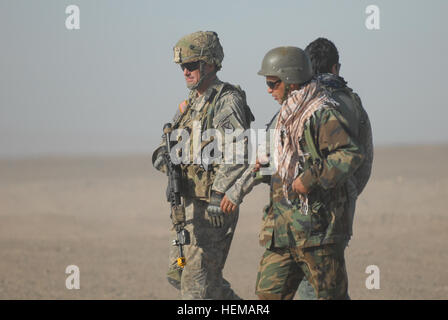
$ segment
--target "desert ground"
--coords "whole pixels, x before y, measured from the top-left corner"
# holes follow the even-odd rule
[[[149,154],[111,157],[53,157],[29,159],[0,159],[0,299],[179,299],[178,292],[165,280],[170,222],[168,204],[165,199],[166,176],[153,169]],[[405,147],[379,147],[375,149],[375,159],[371,180],[358,201],[354,227],[354,235],[345,253],[349,280],[349,292],[352,299],[448,299],[448,211],[448,146],[409,146]],[[268,202],[268,186],[259,186],[242,202],[239,222],[224,273],[237,293],[244,299],[256,299],[254,288],[258,265],[263,249],[258,244],[258,234],[263,206]],[[70,265],[77,265],[80,271],[80,290],[66,289],[66,268]],[[380,271],[380,289],[366,289],[366,267],[376,265]]]

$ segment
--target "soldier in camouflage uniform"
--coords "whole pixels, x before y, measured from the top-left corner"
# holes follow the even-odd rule
[[[352,89],[347,86],[347,82],[339,75],[341,65],[339,62],[339,54],[337,48],[330,40],[323,38],[318,38],[312,42],[306,47],[305,52],[309,55],[317,81],[327,89],[338,103],[337,109],[349,123],[347,129],[352,137],[355,137],[358,143],[362,145],[364,149],[365,159],[362,164],[348,180],[346,184],[349,196],[349,203],[347,213],[351,220],[350,227],[350,237],[352,234],[352,227],[357,197],[361,194],[369,179],[371,174],[373,159],[373,141],[371,125],[368,115],[362,105],[361,99]]]
[[[202,135],[206,130],[215,129],[223,136],[236,130],[244,130],[250,128],[250,122],[254,120],[252,113],[247,105],[244,91],[239,87],[220,81],[215,74],[220,70],[224,55],[217,33],[208,31],[204,32],[200,31],[185,36],[178,41],[174,48],[174,61],[181,66],[190,93],[187,100],[181,103],[172,123],[172,127],[190,135],[186,142],[180,134],[178,141],[191,146],[186,162],[182,162],[182,192],[185,202],[185,217],[180,218],[184,221],[173,221],[173,223],[183,223],[190,236],[190,243],[184,246],[186,265],[182,268],[176,264],[178,253],[177,248],[172,247],[169,256],[168,282],[181,291],[182,299],[239,299],[232,289],[228,281],[223,278],[222,272],[228,254],[239,216],[238,208],[234,208],[233,213],[224,215],[221,209],[222,197],[247,167],[247,163],[225,162],[213,162],[205,156],[206,148],[216,142],[213,136]],[[160,171],[166,171],[163,156],[165,151],[164,142],[153,152],[153,165]],[[199,154],[199,162],[194,152],[194,142],[200,137]],[[246,143],[244,149],[239,152],[243,152],[248,148]],[[172,240],[177,235],[172,231]],[[212,157],[217,155],[211,152]]]
[[[266,249],[261,261],[256,284],[256,293],[262,299],[292,299],[300,283],[306,278],[312,286],[317,299],[348,299],[348,284],[344,256],[345,245],[350,236],[350,219],[347,215],[348,193],[346,182],[361,164],[364,158],[363,150],[346,129],[349,125],[347,121],[336,108],[338,103],[331,98],[321,85],[312,79],[312,71],[310,59],[301,49],[293,47],[280,47],[269,51],[264,58],[259,74],[266,77],[269,92],[282,106],[271,127],[277,129],[271,144],[275,146],[271,151],[277,159],[275,166],[277,170],[270,178],[270,203],[264,210],[262,229],[260,233],[260,242]],[[234,198],[237,204],[241,198],[238,193],[245,194],[253,187],[255,179],[244,173],[234,187],[225,194],[229,198]],[[255,170],[260,167],[257,163]]]

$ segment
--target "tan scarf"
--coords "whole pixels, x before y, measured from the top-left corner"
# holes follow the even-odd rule
[[[275,145],[275,159],[277,166],[277,172],[280,176],[283,182],[283,191],[286,199],[289,203],[288,193],[291,189],[292,183],[301,172],[300,159],[304,160],[304,154],[300,147],[299,141],[302,137],[304,126],[314,112],[329,105],[337,105],[337,103],[327,95],[315,81],[303,86],[300,90],[294,90],[284,102],[280,110],[275,129],[274,141]],[[299,195],[302,205],[302,213],[307,215],[308,207],[308,201],[306,195]]]

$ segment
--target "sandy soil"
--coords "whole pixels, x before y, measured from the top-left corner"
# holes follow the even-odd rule
[[[54,158],[11,160],[0,160],[0,299],[177,299],[177,292],[165,280],[167,257],[169,220],[168,216],[169,208],[164,198],[165,177],[152,168],[149,156],[110,157]],[[353,238],[346,252],[350,294],[353,299],[448,299],[448,214],[445,208],[448,197],[448,146],[423,146],[417,147],[377,148],[372,179],[358,202]],[[262,208],[267,201],[268,188],[260,185],[247,198],[242,205],[240,219],[224,273],[238,294],[245,299],[255,299],[254,287],[258,264],[263,250],[258,244],[257,238]],[[67,266],[73,264],[80,268],[81,290],[68,290],[65,286]],[[365,282],[369,275],[364,272],[369,264],[380,267],[380,289],[366,289]]]

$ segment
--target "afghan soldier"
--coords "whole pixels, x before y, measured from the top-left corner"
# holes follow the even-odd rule
[[[247,104],[244,91],[239,87],[219,80],[215,74],[221,69],[224,53],[217,34],[209,31],[205,32],[200,31],[185,36],[178,41],[174,48],[174,62],[180,65],[187,85],[190,90],[188,98],[181,104],[172,122],[172,128],[188,134],[188,139],[184,140],[184,135],[177,140],[187,146],[187,161],[182,161],[182,194],[184,198],[185,216],[181,222],[190,235],[190,242],[184,246],[186,265],[182,268],[175,263],[179,251],[174,247],[170,250],[169,265],[167,276],[170,283],[180,291],[183,299],[239,299],[222,273],[237,223],[239,214],[238,208],[234,208],[233,213],[224,215],[220,207],[224,194],[247,168],[247,162],[225,161],[212,161],[205,155],[209,154],[213,160],[219,159],[220,151],[205,152],[214,144],[218,146],[222,144],[213,135],[209,136],[204,133],[214,128],[221,137],[239,130],[243,131],[249,128],[254,118]],[[163,144],[153,153],[153,164],[160,171],[166,171],[163,155],[165,148]],[[195,142],[199,136],[199,152],[195,151]],[[247,143],[244,143],[243,153],[247,148]],[[174,230],[171,237],[175,238]],[[233,144],[228,150],[233,150]],[[200,154],[198,160],[196,154]]]
[[[305,52],[309,55],[317,81],[327,89],[338,103],[337,109],[343,116],[347,120],[349,125],[347,129],[351,136],[356,138],[359,144],[363,146],[365,155],[365,159],[362,164],[347,181],[346,185],[349,197],[349,202],[347,211],[350,221],[349,227],[350,237],[352,234],[352,227],[355,208],[357,198],[366,185],[370,177],[373,159],[373,144],[371,124],[368,115],[362,105],[361,99],[352,89],[347,86],[347,82],[339,75],[341,65],[339,62],[339,54],[337,48],[330,40],[323,38],[318,38],[312,42],[306,47]]]
[[[269,128],[276,129],[271,143],[276,172],[270,177],[270,204],[265,207],[260,242],[266,249],[261,261],[256,284],[256,292],[260,299],[292,299],[300,283],[305,279],[312,285],[317,299],[348,299],[348,284],[344,256],[344,250],[351,233],[351,221],[347,213],[349,199],[347,181],[364,161],[364,150],[353,138],[348,130],[349,124],[337,109],[338,104],[318,82],[312,79],[313,75],[310,59],[303,50],[293,47],[280,47],[271,50],[265,55],[259,75],[266,76],[268,92],[281,105],[281,109],[271,123]],[[258,180],[245,172],[232,189],[227,191],[225,200],[240,204],[242,197],[238,194],[246,194]],[[260,167],[260,163],[256,162],[255,171]]]

